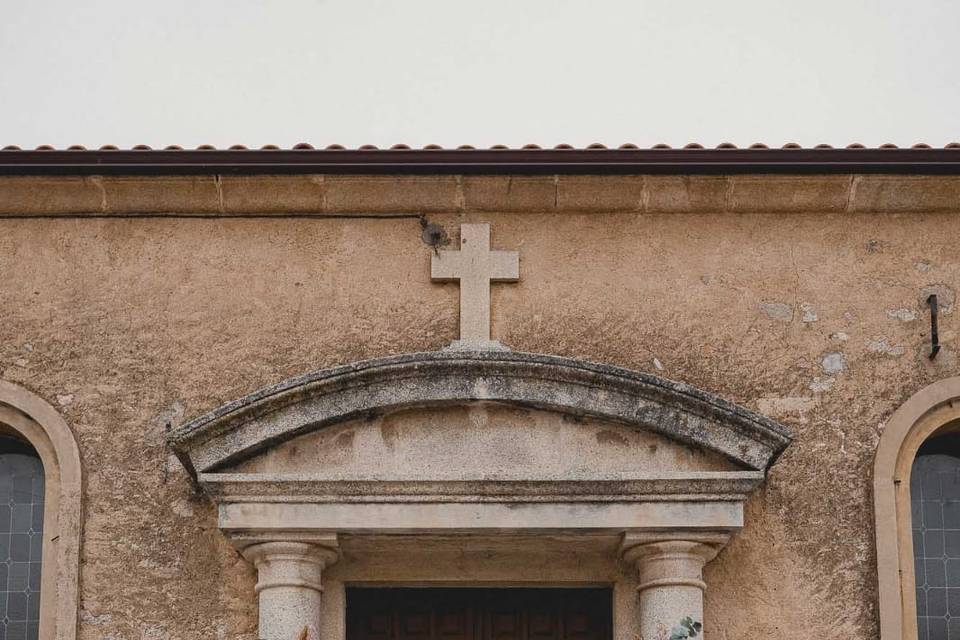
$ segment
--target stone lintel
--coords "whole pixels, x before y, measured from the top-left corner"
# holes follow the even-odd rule
[[[363,503],[348,504],[258,503],[221,504],[219,510],[219,527],[230,534],[249,535],[281,528],[302,533],[403,534],[429,533],[434,534],[456,533],[463,534],[494,532],[555,533],[631,532],[655,530],[724,531],[742,528],[743,511],[741,502],[650,502],[644,503]]]
[[[732,472],[700,472],[664,473],[648,476],[626,474],[616,477],[571,476],[558,478],[531,476],[513,478],[464,480],[319,477],[315,475],[218,473],[200,474],[199,481],[209,496],[219,503],[279,502],[330,503],[374,502],[378,503],[479,502],[505,503],[558,502],[742,502],[765,479],[762,471],[736,471]]]

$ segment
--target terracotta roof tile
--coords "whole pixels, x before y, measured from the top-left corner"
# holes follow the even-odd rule
[[[267,144],[255,150],[239,143],[223,149],[205,143],[191,150],[175,145],[155,149],[145,144],[123,149],[107,144],[94,151],[78,144],[56,150],[52,145],[41,145],[31,150],[12,145],[0,148],[0,175],[81,174],[248,173],[273,171],[283,173],[526,173],[530,174],[583,173],[816,173],[945,173],[960,176],[960,141],[937,148],[923,142],[904,148],[888,143],[871,149],[858,142],[839,148],[825,143],[806,148],[795,142],[778,147],[755,143],[743,148],[727,141],[709,149],[696,142],[677,148],[661,143],[644,149],[628,142],[615,148],[598,142],[579,148],[564,143],[548,148],[529,143],[517,148],[497,144],[484,149],[465,144],[452,149],[431,143],[418,149],[402,143],[386,147],[366,145],[351,149],[335,143],[322,148],[303,142],[287,148]]]
[[[632,143],[626,143],[615,146],[609,146],[598,142],[582,147],[561,143],[552,146],[553,150],[620,150],[675,149],[671,145],[660,143],[644,148]],[[836,148],[857,149],[867,149],[865,145],[855,142],[839,147],[825,143],[818,144],[812,147],[805,147],[795,142],[788,142],[778,148],[785,149],[832,149]],[[489,150],[540,150],[551,149],[534,143],[528,143],[515,147],[498,143],[485,148]],[[320,148],[306,142],[300,142],[286,149],[291,150],[312,150],[316,149],[337,150],[352,150],[346,146],[333,143]],[[398,143],[388,147],[366,144],[353,149],[366,151],[377,150],[416,150],[411,145]],[[730,142],[724,142],[717,145],[714,149],[766,149],[777,148],[758,142],[742,147]],[[219,147],[209,144],[201,144],[194,148],[201,150],[218,150],[245,151],[256,150],[242,144],[235,144],[224,147]],[[58,148],[52,145],[45,144],[34,147],[35,151],[62,150],[86,151],[91,149],[79,144]],[[427,144],[420,148],[426,150],[474,150],[479,148],[466,144],[450,147],[434,144]],[[916,149],[935,149],[939,147],[920,142],[904,148],[892,143],[885,143],[874,148],[885,149],[911,148]],[[692,142],[676,149],[706,149],[708,147],[700,143]],[[126,150],[154,150],[150,145],[136,144]],[[5,145],[0,151],[24,151],[22,147],[15,145]],[[284,148],[273,144],[267,144],[258,148],[262,150],[284,150]],[[100,146],[98,150],[123,150],[116,145],[106,144]],[[181,145],[168,145],[155,150],[183,150]],[[939,148],[952,149],[960,146],[960,142],[950,142]]]

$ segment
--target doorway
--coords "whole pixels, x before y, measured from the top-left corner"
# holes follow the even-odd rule
[[[347,615],[346,640],[611,640],[612,610],[612,593],[610,589],[599,588],[348,588],[347,593]]]

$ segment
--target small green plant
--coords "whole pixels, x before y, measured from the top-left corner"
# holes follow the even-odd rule
[[[657,623],[657,630],[655,636],[649,640],[686,640],[700,636],[703,626],[701,622],[694,621],[692,617],[686,616],[668,633],[667,628],[663,623]],[[637,635],[634,640],[648,640],[642,636]]]
[[[689,616],[682,618],[679,624],[672,629],[669,640],[685,640],[697,637],[702,629],[702,623],[694,620]]]

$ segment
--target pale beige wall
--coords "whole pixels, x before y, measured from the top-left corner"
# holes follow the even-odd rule
[[[493,335],[513,348],[608,362],[685,381],[777,418],[793,428],[798,437],[747,507],[747,526],[708,569],[707,619],[715,637],[845,637],[868,640],[877,636],[876,585],[870,485],[873,455],[886,418],[919,387],[958,373],[954,289],[960,280],[955,240],[960,234],[960,185],[955,178],[840,178],[492,179],[250,180],[231,192],[227,182],[128,182],[117,192],[92,179],[0,182],[1,215],[108,212],[105,217],[0,219],[0,377],[25,386],[59,407],[77,437],[86,476],[80,639],[253,638],[253,571],[218,534],[213,511],[163,446],[164,428],[287,376],[363,358],[442,347],[455,338],[458,287],[429,281],[430,248],[422,243],[417,219],[285,218],[283,211],[426,211],[455,238],[460,222],[491,222],[493,247],[521,252],[521,282],[494,286]],[[941,294],[943,352],[929,362],[925,295],[933,289]],[[271,218],[220,217],[219,200],[245,203],[244,215],[262,208]],[[213,218],[150,217],[153,210],[211,213]],[[98,196],[71,209],[87,188]],[[140,211],[146,218],[110,217]]]

